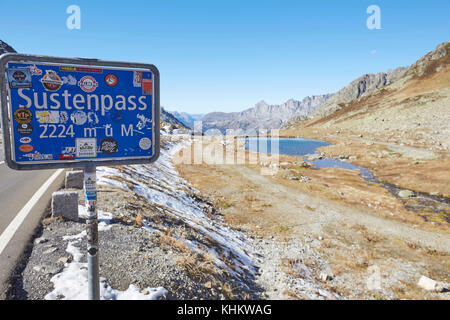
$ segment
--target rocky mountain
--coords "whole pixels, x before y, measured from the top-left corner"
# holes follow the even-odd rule
[[[16,53],[16,51],[10,46],[5,42],[1,40],[0,41],[0,55],[4,53],[13,52],[11,53]]]
[[[199,120],[205,115],[201,114],[190,114],[185,112],[171,111],[167,111],[170,113],[182,123],[187,127],[193,129],[194,125],[194,122]]]
[[[381,72],[377,74],[365,74],[352,82],[340,90],[324,103],[313,111],[306,117],[295,117],[289,120],[284,126],[285,129],[299,122],[318,117],[323,117],[336,111],[341,109],[343,103],[346,103],[358,99],[392,83],[401,77],[410,69],[406,67],[400,67],[394,70],[389,70],[385,73]]]
[[[180,121],[170,112],[166,111],[163,107],[161,107],[160,118],[161,125],[165,124],[169,124],[177,128],[186,128],[186,126]]]
[[[226,129],[240,129],[245,133],[250,133],[255,132],[260,129],[278,129],[288,120],[295,116],[305,116],[327,101],[333,95],[328,94],[303,98],[302,102],[292,99],[280,105],[270,105],[263,101],[258,102],[254,107],[240,112],[227,113],[219,112],[215,112],[207,114],[201,119],[203,123],[203,132],[212,129],[217,129],[224,133],[226,132]]]

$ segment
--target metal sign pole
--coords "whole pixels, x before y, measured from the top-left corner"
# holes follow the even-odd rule
[[[97,203],[96,180],[96,169],[94,165],[86,167],[84,171],[84,179],[85,197],[87,212],[86,228],[87,238],[87,251],[88,273],[88,294],[89,300],[100,300],[99,266],[98,228]]]

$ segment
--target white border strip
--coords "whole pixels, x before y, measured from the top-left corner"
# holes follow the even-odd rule
[[[14,235],[17,230],[21,225],[33,208],[48,188],[57,178],[65,169],[58,169],[38,190],[25,205],[11,222],[8,226],[0,236],[0,256]]]

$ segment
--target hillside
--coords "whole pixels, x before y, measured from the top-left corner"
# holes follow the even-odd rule
[[[312,112],[309,116],[310,118],[321,117],[325,116],[335,111],[340,109],[340,104],[352,101],[372,93],[379,89],[392,83],[401,77],[409,68],[400,67],[394,70],[390,70],[385,73],[381,72],[377,74],[365,74],[352,82],[338,92],[321,106]]]
[[[167,111],[163,108],[161,107],[160,119],[161,125],[162,126],[169,124],[170,125],[174,128],[185,128],[187,129],[188,128],[171,113]]]
[[[420,59],[409,68],[403,68],[394,73],[375,78],[365,76],[353,82],[334,96],[321,107],[312,113],[313,119],[302,123],[292,123],[286,129],[294,130],[302,127],[313,128],[332,128],[379,134],[387,137],[396,132],[401,132],[401,136],[413,136],[417,138],[415,142],[439,150],[450,150],[450,42],[446,42],[440,45],[434,50]],[[363,78],[372,79],[371,84],[372,92],[358,95],[348,95],[348,101],[339,102],[338,106],[334,109],[336,98],[346,96],[344,92],[356,92],[357,84]],[[380,80],[386,81],[386,85],[376,88]]]

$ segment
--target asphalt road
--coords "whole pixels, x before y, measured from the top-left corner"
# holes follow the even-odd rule
[[[8,286],[8,280],[31,240],[38,227],[46,208],[50,204],[51,198],[51,193],[56,190],[62,185],[64,177],[63,171],[57,177],[53,176],[56,170],[22,171],[15,171],[7,167],[3,157],[3,146],[0,142],[0,255],[0,299],[4,299],[4,295]],[[42,185],[49,181],[50,176],[54,178],[46,189],[41,189]],[[39,197],[34,196],[40,188]],[[10,232],[12,236],[5,237]],[[9,232],[5,231],[9,226]],[[27,203],[30,205],[24,208]],[[15,225],[17,228],[10,228]],[[23,215],[24,219],[20,219]]]

